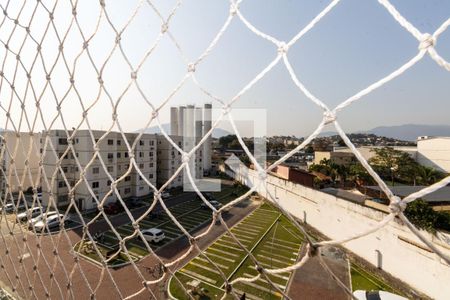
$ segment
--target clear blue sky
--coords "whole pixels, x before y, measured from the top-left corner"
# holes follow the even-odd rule
[[[290,50],[289,58],[297,74],[308,89],[331,107],[396,69],[416,54],[418,42],[396,22],[376,0],[344,0]],[[339,121],[348,132],[369,129],[380,125],[419,124],[450,124],[450,74],[427,57],[408,72],[352,105],[340,115]],[[236,18],[211,54],[198,66],[196,74],[201,84],[208,90],[226,100],[230,99],[276,56],[276,47],[254,35]],[[316,127],[322,114],[293,84],[284,65],[280,64],[236,103],[235,108],[266,108],[268,112],[268,134],[306,135]],[[183,2],[168,27],[190,61],[194,60],[207,46],[225,21],[229,10],[229,1],[193,0]],[[289,40],[330,2],[314,0],[282,1],[244,0],[241,9],[244,16],[258,28],[282,40]],[[187,68],[170,39],[166,36],[145,63],[138,75],[138,80],[149,101],[158,106],[182,78]],[[160,29],[160,21],[146,3],[122,36],[123,49],[132,64],[137,64],[152,44]],[[432,32],[450,16],[450,1],[442,0],[391,0],[400,12],[423,32]],[[118,107],[120,121],[124,129],[130,131],[142,128],[149,118],[151,110],[133,86],[123,98]],[[130,72],[120,52],[116,50],[104,69],[105,85],[115,102],[130,79]],[[83,53],[78,63],[75,75],[77,88],[86,106],[93,102],[99,91],[97,80],[87,56]],[[103,17],[97,34],[89,44],[93,59],[100,69],[114,44],[115,36],[107,21]],[[111,123],[111,104],[102,93],[89,116],[91,127],[105,130]],[[98,1],[80,0],[78,17],[87,37],[94,29],[99,10]],[[113,23],[120,29],[139,1],[109,1],[106,7]],[[68,127],[76,126],[81,117],[80,103],[73,89],[61,105],[64,118]],[[211,102],[189,81],[171,101],[171,105]],[[62,98],[69,87],[68,76],[61,57],[56,64],[51,79],[58,99]],[[47,126],[56,117],[53,127],[61,127],[61,122],[57,116],[52,91],[48,88],[42,95],[41,105]],[[74,26],[67,36],[64,50],[70,69],[82,43],[78,29]],[[35,114],[35,98],[29,91],[24,97],[26,77],[24,71],[19,68],[15,84],[26,104],[27,113],[32,121]],[[52,27],[42,45],[47,68],[51,67],[56,58],[57,46],[54,31]],[[67,3],[58,2],[55,21],[61,37],[67,28],[71,10]],[[30,28],[34,37],[41,37],[49,15],[39,6]],[[45,83],[42,64],[39,59],[33,68],[32,77],[37,96],[41,93]],[[36,45],[28,39],[20,55],[26,68],[30,68],[36,51]],[[450,61],[450,29],[438,40],[437,49],[444,58]],[[24,29],[17,29],[9,44],[11,49],[18,50],[25,35]],[[12,80],[16,59],[10,53],[3,68],[6,77]],[[0,29],[0,39],[5,42],[12,30],[14,23],[8,19]],[[19,20],[23,25],[27,22],[36,2],[29,0]],[[10,101],[10,90],[4,84],[0,94],[0,104],[7,109]],[[153,1],[166,17],[175,1]],[[14,121],[18,124],[20,119],[20,103],[14,98],[11,110]],[[10,16],[17,16],[18,1],[7,8]],[[168,106],[161,114],[164,123],[168,121]],[[5,127],[5,114],[0,112],[0,127]],[[40,116],[36,122],[35,129],[43,129]],[[0,47],[0,59],[3,63],[5,47]],[[23,122],[20,129],[29,130]],[[50,8],[53,1],[44,1]],[[7,1],[0,1],[4,7]]]

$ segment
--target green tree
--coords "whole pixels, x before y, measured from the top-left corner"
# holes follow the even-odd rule
[[[433,210],[431,206],[428,205],[428,203],[421,199],[418,199],[408,204],[408,205],[404,212],[405,216],[407,217],[409,221],[419,228],[424,229],[431,232],[435,232],[438,219],[438,213]]]
[[[417,163],[407,153],[402,151],[396,150],[390,147],[386,147],[382,148],[376,148],[372,150],[376,155],[370,159],[369,162],[376,172],[384,179],[389,179],[393,182],[398,179],[405,181],[413,182],[415,179],[411,180],[411,170],[413,170],[417,167]]]
[[[359,161],[355,163],[350,165],[348,169],[349,175],[352,181],[359,185],[369,184],[373,184],[374,180],[364,167],[362,165]]]
[[[422,184],[424,185],[428,185],[432,184],[441,179],[444,175],[440,172],[433,168],[419,165],[417,169],[417,173],[416,173],[418,181]]]

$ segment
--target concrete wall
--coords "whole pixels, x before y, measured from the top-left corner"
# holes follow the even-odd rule
[[[432,252],[412,234],[408,228],[395,220],[380,230],[370,235],[347,243],[342,245],[374,265],[381,268],[420,291],[435,299],[450,299],[450,266]],[[332,239],[341,239],[369,229],[385,217],[386,213],[341,199],[334,196],[269,175],[267,181],[267,190],[276,197],[279,204],[298,218],[306,222]],[[450,257],[450,237],[444,234],[432,235],[424,231],[423,234],[445,253]],[[232,175],[237,179],[250,186],[256,182],[256,171],[240,167],[241,171],[235,174],[227,170],[228,175]],[[262,187],[258,189],[262,195],[268,197]]]

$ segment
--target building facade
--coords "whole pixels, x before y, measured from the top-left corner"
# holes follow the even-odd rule
[[[314,162],[316,164],[320,164],[322,160],[326,159],[338,165],[349,165],[357,160],[353,154],[353,153],[344,152],[332,151],[315,151],[315,155]]]
[[[158,150],[157,153],[158,166],[157,173],[157,186],[160,187],[166,183],[176,172],[182,163],[182,154],[162,135],[157,135]],[[195,172],[192,177],[198,179],[203,178],[203,166],[202,162],[203,148],[201,147],[196,151],[196,155],[192,159],[190,166]],[[175,188],[183,186],[184,170],[178,174],[176,178],[167,185],[167,189]],[[175,136],[171,135],[170,138],[182,149],[189,151],[188,149],[185,149],[185,144],[190,142],[186,142],[183,136]]]
[[[418,138],[417,143],[417,162],[422,165],[434,168],[442,172],[450,173],[450,137],[432,137],[424,136]]]
[[[61,207],[66,206],[70,203],[69,190],[82,180],[74,189],[74,200],[80,210],[92,209],[97,206],[98,201],[102,201],[106,198],[105,203],[115,202],[118,198],[118,194],[124,199],[149,196],[154,190],[145,182],[144,178],[153,185],[156,186],[156,177],[157,161],[156,157],[157,149],[156,134],[144,134],[136,143],[133,153],[136,165],[130,166],[130,154],[122,134],[117,132],[111,132],[105,136],[105,131],[91,131],[93,135],[87,130],[78,130],[73,139],[73,145],[74,151],[65,151],[69,148],[66,132],[62,130],[52,130],[42,137],[43,164],[45,172],[45,180],[41,181],[43,204]],[[138,133],[124,133],[130,148],[138,136]],[[117,193],[112,191],[111,183],[121,178],[117,185]],[[100,158],[95,155],[95,145],[97,141]],[[48,145],[51,140],[54,150]],[[59,158],[61,169],[57,167]],[[84,169],[84,178],[80,173]]]

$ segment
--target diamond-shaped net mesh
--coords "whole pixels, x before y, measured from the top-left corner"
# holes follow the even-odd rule
[[[449,264],[450,258],[442,253],[415,228],[403,213],[407,204],[450,183],[450,177],[401,199],[393,195],[389,188],[357,150],[338,123],[337,118],[342,110],[405,72],[427,55],[443,68],[450,72],[450,64],[439,55],[435,48],[437,40],[450,24],[450,18],[431,34],[421,32],[402,16],[388,0],[378,0],[391,16],[418,41],[418,53],[401,67],[332,108],[312,94],[299,79],[289,60],[289,49],[329,13],[341,1],[333,0],[289,41],[282,41],[256,28],[239,10],[240,1],[230,1],[227,20],[206,48],[197,58],[190,61],[170,29],[171,22],[181,8],[182,1],[177,1],[170,11],[162,13],[152,1],[140,1],[131,14],[119,22],[112,17],[105,0],[91,1],[80,8],[77,1],[5,1],[0,1],[3,12],[0,23],[2,51],[0,77],[0,107],[4,118],[0,161],[4,163],[0,178],[2,187],[1,200],[3,207],[12,202],[11,211],[17,213],[21,205],[47,213],[47,221],[51,219],[50,205],[65,200],[66,207],[53,216],[61,229],[53,234],[40,234],[34,225],[29,228],[35,234],[29,235],[26,227],[8,221],[6,209],[2,210],[1,242],[5,251],[0,257],[2,279],[13,291],[27,298],[76,298],[97,297],[100,289],[109,289],[115,298],[155,297],[155,286],[161,286],[173,275],[180,262],[197,250],[224,280],[225,297],[241,297],[232,287],[241,281],[254,282],[262,278],[281,294],[288,298],[285,290],[271,280],[272,276],[298,269],[325,245],[340,244],[362,237],[380,229],[398,216],[420,240]],[[230,121],[241,145],[259,173],[260,184],[264,185],[267,173],[313,141],[327,124],[333,124],[340,136],[390,200],[390,214],[369,231],[345,239],[319,242],[314,241],[293,216],[279,205],[276,197],[267,191],[267,197],[303,234],[307,243],[307,251],[301,260],[285,268],[265,268],[248,248],[236,237],[222,217],[222,212],[245,200],[259,187],[254,186],[219,209],[214,208],[197,187],[189,162],[207,140],[221,120],[226,118]],[[233,105],[278,64],[283,64],[297,89],[323,111],[323,118],[313,133],[294,149],[268,167],[260,165],[246,146],[233,120]],[[274,45],[274,59],[235,95],[229,100],[220,99],[201,85],[195,75],[196,69],[214,50],[234,19],[242,23],[255,35]],[[188,153],[173,139],[161,124],[159,114],[187,82],[193,82],[213,103],[222,107],[222,112],[209,130]],[[173,44],[184,61],[185,73],[169,94],[158,105],[145,93],[140,80],[140,72],[160,43],[167,39]],[[172,211],[163,200],[162,193],[179,175],[186,168],[187,178],[202,201],[213,211],[211,224],[206,231],[194,236],[179,220],[180,213]],[[220,266],[203,253],[199,245],[214,228],[215,221],[220,221],[222,227],[257,266],[258,275],[250,278],[240,277],[232,280],[224,274]],[[158,126],[163,136],[181,156],[178,169],[160,188],[156,187],[155,180],[144,173],[142,161],[138,156],[145,130],[154,124]],[[189,241],[189,246],[176,259],[168,261],[155,254],[141,232],[142,220],[156,211],[164,212],[168,221],[172,222]],[[152,43],[143,47],[139,58],[124,47],[123,35],[131,30],[137,15],[144,12],[151,13],[159,19],[161,29]],[[118,109],[131,89],[135,89],[150,111],[144,128],[137,134],[125,134]],[[153,202],[147,209],[137,216],[121,196],[120,187],[133,175],[141,177],[148,192],[154,192]],[[119,177],[108,167],[108,160],[114,159],[102,149],[112,136],[121,141],[120,147],[127,153],[125,168]],[[126,235],[117,229],[115,219],[105,212],[108,199],[114,194],[131,225]],[[140,237],[158,269],[148,268],[137,262],[130,251],[130,240]],[[118,255],[122,255],[122,262],[132,266],[135,280],[141,287],[125,294],[123,287],[130,283],[129,275],[113,272],[111,266]],[[90,220],[84,217],[74,193],[81,191],[93,198],[98,209]],[[104,172],[110,188],[106,195],[99,197],[87,172]],[[98,57],[89,49],[95,45],[97,33],[106,28],[109,32],[112,43],[100,46],[107,50],[105,57]],[[108,67],[112,59],[121,60],[124,65],[121,75],[128,73],[120,91],[108,81],[117,71]],[[90,119],[100,114],[91,112],[99,107],[111,113],[104,131],[95,131],[90,124]],[[119,242],[117,247],[105,252],[96,242],[100,231],[109,231]],[[91,256],[99,258],[99,266],[95,267],[78,258],[81,247]],[[77,151],[77,145],[83,135],[93,151],[89,157]],[[68,114],[80,114],[76,127],[67,128],[65,120]],[[73,235],[69,227],[74,219],[81,227],[82,237]],[[80,9],[91,11],[92,20],[79,20]],[[55,111],[48,111],[41,108],[43,101],[54,101]],[[55,187],[66,188],[65,195],[53,195]],[[77,100],[77,105],[64,108],[69,98]],[[104,226],[95,231],[91,230],[100,219]],[[77,68],[82,59],[91,68]],[[334,276],[343,289],[351,295],[351,291]],[[188,287],[174,277],[189,296]],[[41,226],[50,231],[49,222],[40,222]],[[58,18],[64,18],[66,26],[60,26]],[[47,47],[48,42],[58,45],[57,49]],[[29,165],[32,160],[39,161],[38,167]],[[45,129],[41,132],[36,129],[39,122]],[[32,196],[23,189],[32,186]],[[94,91],[92,95],[85,94],[86,89]],[[46,195],[41,195],[39,187],[43,189]],[[31,215],[24,215],[28,222]],[[67,44],[78,46],[66,48]]]

